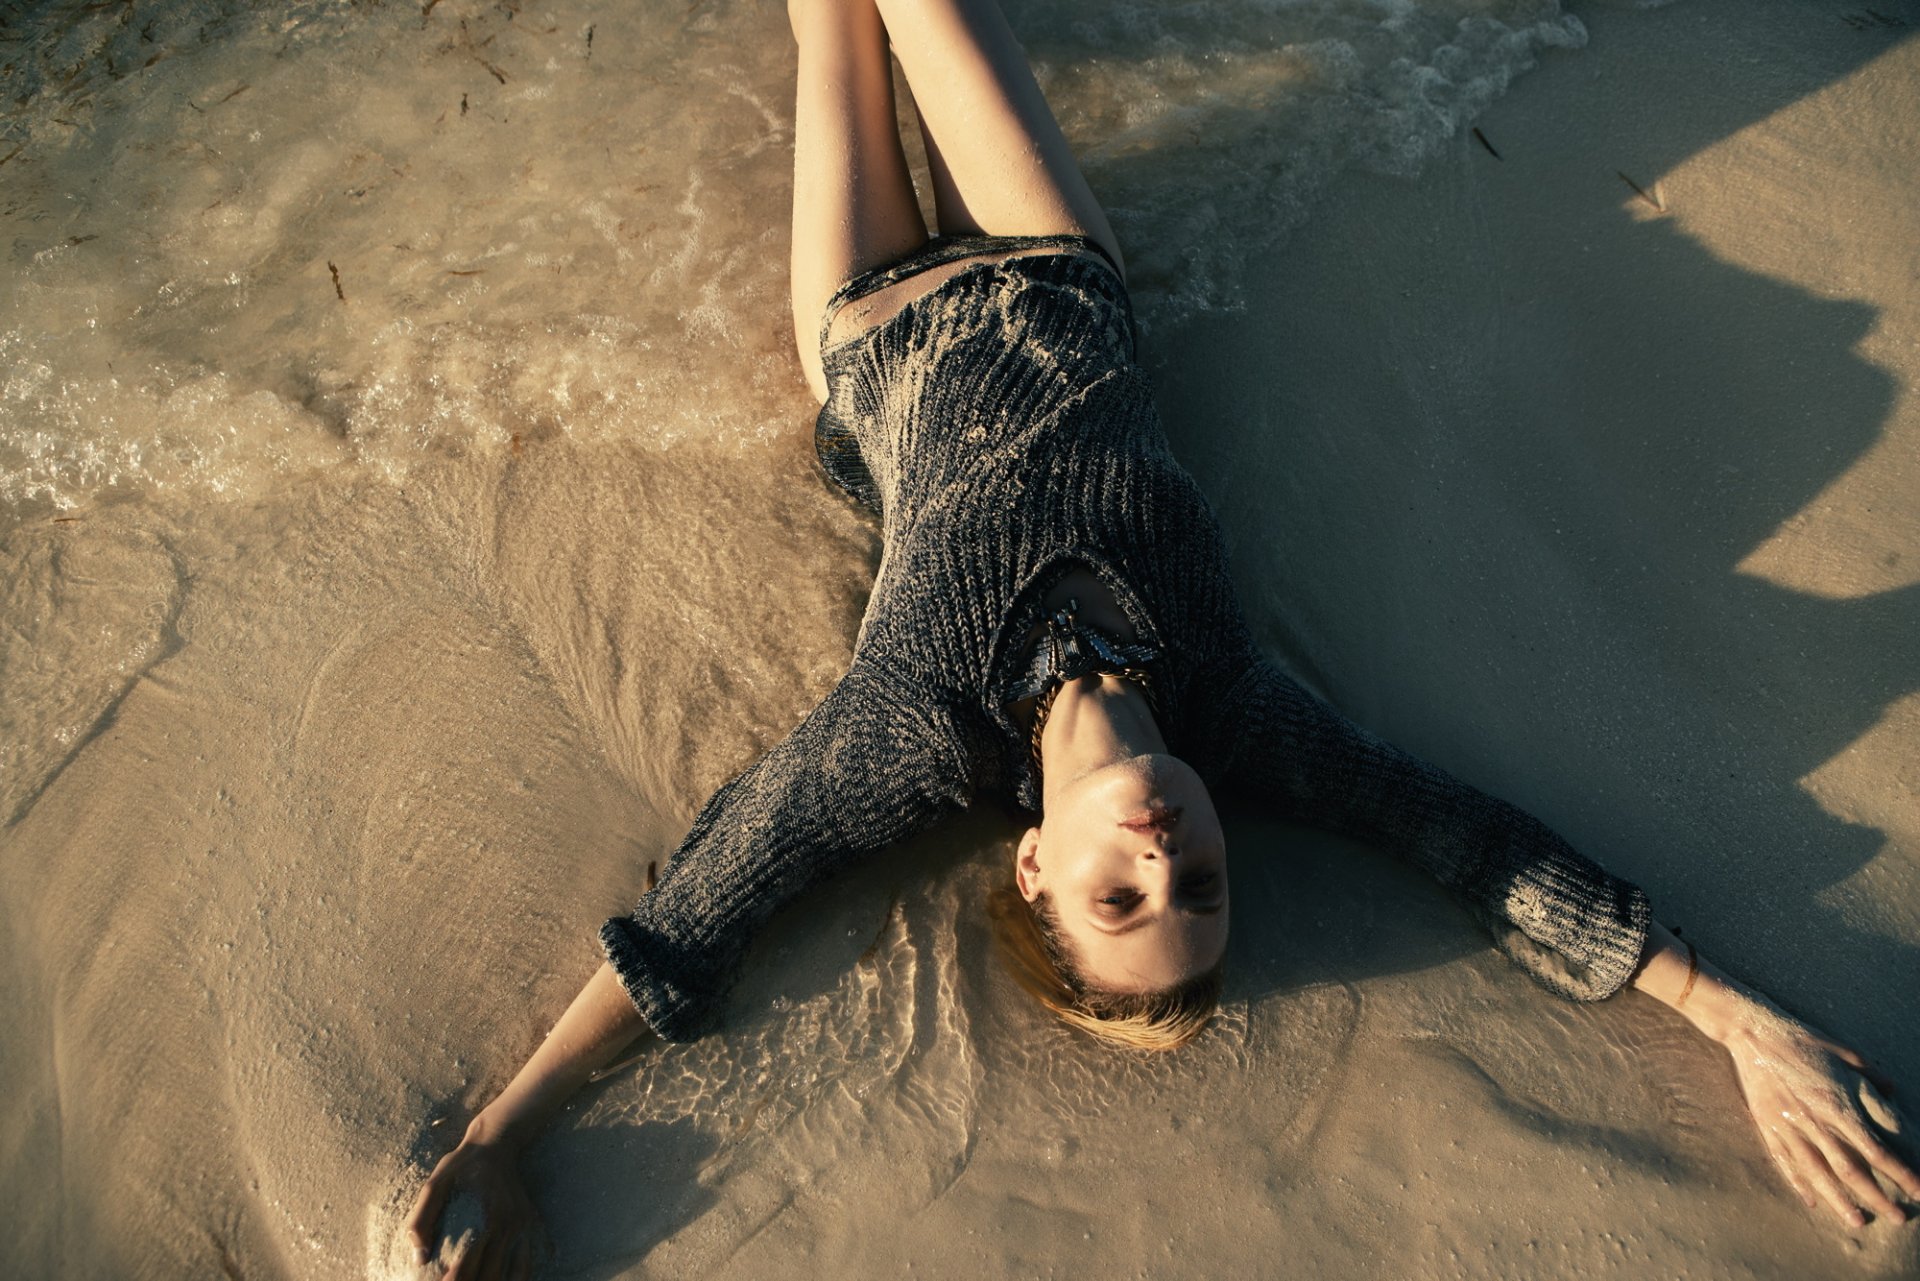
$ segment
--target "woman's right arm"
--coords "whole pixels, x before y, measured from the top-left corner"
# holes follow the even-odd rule
[[[462,1192],[473,1196],[482,1215],[476,1234],[447,1273],[448,1281],[463,1281],[489,1274],[522,1279],[530,1272],[537,1217],[517,1170],[520,1155],[569,1097],[647,1029],[609,965],[600,966],[540,1046],[506,1088],[472,1120],[459,1146],[436,1165],[421,1191],[406,1224],[416,1263],[424,1264],[435,1252],[439,1221],[450,1196]]]
[[[461,1144],[432,1173],[408,1223],[417,1256],[429,1252],[448,1195],[468,1190],[481,1201],[484,1227],[450,1277],[515,1276],[530,1262],[534,1215],[516,1170],[517,1157],[568,1097],[643,1030],[669,1041],[688,1041],[703,1033],[724,999],[752,937],[778,908],[832,873],[913,835],[965,804],[971,795],[972,755],[964,730],[938,696],[903,677],[861,659],[788,737],[715,793],[634,911],[606,922],[600,938],[609,958],[511,1084],[475,1118]]]

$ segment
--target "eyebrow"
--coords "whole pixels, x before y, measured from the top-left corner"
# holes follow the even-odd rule
[[[1144,916],[1136,916],[1135,918],[1114,928],[1109,928],[1100,924],[1096,918],[1088,918],[1093,927],[1110,936],[1120,936],[1144,928],[1156,918]],[[1194,915],[1210,916],[1218,914],[1222,909],[1222,904],[1216,903],[1211,905],[1176,909]]]

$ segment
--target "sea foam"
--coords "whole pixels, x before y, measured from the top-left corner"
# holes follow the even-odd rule
[[[785,302],[793,53],[782,14],[758,4],[489,6],[466,0],[377,8],[315,0],[271,9],[205,0],[156,12],[48,3],[15,28],[0,129],[9,279],[0,306],[0,520],[47,517],[127,494],[173,494],[194,502],[256,498],[314,468],[352,467],[402,479],[424,458],[477,450],[513,450],[552,436],[670,448],[691,440],[748,450],[802,429],[810,408],[799,378]],[[1337,174],[1353,168],[1409,175],[1547,49],[1579,47],[1585,29],[1551,2],[1395,3],[1216,0],[1178,6],[1035,0],[1008,13],[1122,238],[1146,326],[1238,305],[1243,264],[1279,246]]]

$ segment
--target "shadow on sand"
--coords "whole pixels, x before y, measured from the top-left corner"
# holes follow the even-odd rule
[[[1800,786],[1919,685],[1920,587],[1837,601],[1781,588],[1734,567],[1880,441],[1895,400],[1895,380],[1854,350],[1878,319],[1866,304],[1823,298],[1730,265],[1636,200],[1614,171],[1629,170],[1646,186],[1691,156],[1884,54],[1902,33],[1835,22],[1835,38],[1765,52],[1773,74],[1749,74],[1735,14],[1728,58],[1707,70],[1653,57],[1628,78],[1599,79],[1586,63],[1616,37],[1658,49],[1664,25],[1716,21],[1715,12],[1683,5],[1656,14],[1593,16],[1593,51],[1553,60],[1481,121],[1504,159],[1462,136],[1418,185],[1361,177],[1340,187],[1279,258],[1250,268],[1245,313],[1194,323],[1153,352],[1168,434],[1217,503],[1256,630],[1297,670],[1366,724],[1545,816],[1597,859],[1649,887],[1661,915],[1791,1005],[1887,1057],[1915,1063],[1920,1044],[1882,998],[1920,981],[1915,949],[1860,924],[1872,913],[1844,884],[1882,849],[1883,834],[1830,815]]]

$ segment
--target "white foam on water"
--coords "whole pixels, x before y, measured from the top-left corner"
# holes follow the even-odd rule
[[[751,450],[802,428],[810,409],[798,377],[785,301],[792,86],[791,42],[776,8],[745,4],[616,7],[576,1],[523,9],[461,1],[375,8],[316,0],[270,10],[202,0],[153,12],[54,2],[17,25],[0,122],[7,287],[0,294],[0,505],[13,521],[136,493],[247,500],[312,469],[354,467],[401,479],[423,459],[556,437],[671,447],[691,439]],[[1039,0],[1008,9],[1122,237],[1149,325],[1236,304],[1241,265],[1280,243],[1332,177],[1351,167],[1409,174],[1546,49],[1578,47],[1584,28],[1547,0],[1428,4],[1217,0],[1180,6]]]

